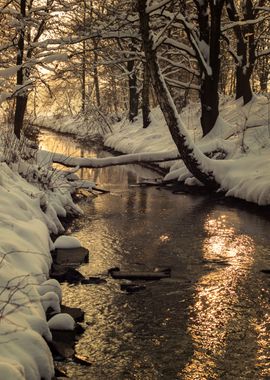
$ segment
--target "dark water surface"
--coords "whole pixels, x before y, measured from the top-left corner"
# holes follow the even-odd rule
[[[80,205],[84,212],[84,216],[74,221],[68,232],[80,239],[81,243],[90,250],[90,262],[79,269],[86,275],[103,275],[108,282],[104,285],[63,286],[65,304],[82,307],[86,313],[87,330],[77,345],[77,352],[93,363],[92,368],[71,364],[64,366],[69,375],[76,379],[103,380],[156,380],[253,379],[270,379],[270,351],[269,342],[270,320],[270,275],[262,273],[260,269],[270,269],[270,220],[246,209],[228,205],[222,200],[212,200],[204,196],[175,195],[164,189],[133,187],[141,177],[157,177],[156,173],[134,166],[93,170],[82,170],[83,177],[97,181],[100,187],[109,188],[111,193],[82,201]],[[157,267],[172,267],[171,279],[144,283],[147,289],[133,294],[126,294],[120,290],[119,282],[105,276],[108,268],[118,266],[124,269],[148,270]],[[68,138],[53,135],[46,132],[43,136],[43,147],[71,154],[94,156],[97,152],[83,150]]]

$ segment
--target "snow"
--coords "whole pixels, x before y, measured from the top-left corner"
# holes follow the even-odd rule
[[[64,61],[68,60],[68,58],[67,54],[51,54],[47,56],[42,59],[41,62],[46,63],[50,63],[57,60],[60,61]]]
[[[21,65],[17,65],[19,66],[13,66],[9,68],[0,70],[0,77],[5,78],[7,78],[16,74],[17,72],[21,67]]]
[[[70,236],[59,236],[54,243],[55,248],[65,248],[67,249],[72,248],[76,248],[81,247],[81,243],[80,242],[77,238]]]
[[[47,293],[48,292],[54,292],[56,293],[58,297],[60,302],[62,301],[62,290],[60,285],[58,281],[54,279],[48,279],[39,285],[37,288],[38,291],[41,296]]]
[[[50,379],[54,372],[53,363],[49,349],[41,335],[49,339],[50,335],[45,317],[45,313],[36,287],[48,277],[51,261],[49,232],[43,218],[43,214],[35,197],[38,191],[15,173],[5,164],[1,162],[0,195],[0,218],[1,222],[0,235],[0,270],[0,284],[1,288],[0,315],[1,330],[0,337],[0,375],[7,374],[7,379],[26,378],[30,380],[38,379],[40,375],[46,379]],[[32,197],[27,193],[31,191]]]
[[[52,331],[54,329],[63,330],[74,330],[75,325],[75,321],[74,320],[70,315],[65,313],[60,313],[62,314],[57,314],[52,317],[48,322],[49,327]]]
[[[221,190],[225,191],[226,195],[235,197],[262,205],[270,205],[270,132],[268,124],[269,100],[263,96],[255,96],[247,106],[242,106],[242,100],[232,100],[221,102],[221,113],[212,131],[202,139],[199,123],[199,111],[197,105],[191,104],[185,109],[181,115],[183,122],[188,128],[192,146],[194,141],[201,152],[210,152],[219,149],[227,153],[226,160],[216,160],[202,159],[203,164],[206,170],[213,172]],[[149,151],[154,153],[161,152],[175,152],[175,146],[172,140],[160,110],[156,108],[152,112],[151,116],[152,124],[146,129],[141,128],[142,122],[140,118],[131,125],[121,122],[113,126],[113,133],[106,136],[105,144],[111,148],[124,153]],[[189,185],[200,184],[192,176],[181,160],[158,164],[169,169],[169,173],[163,178],[167,181],[174,180],[184,181]]]
[[[0,358],[1,377],[2,379],[23,380],[25,379],[25,372],[23,366],[19,365],[16,361],[8,361],[8,359],[4,358]]]
[[[70,194],[70,188],[67,183],[62,187],[57,187],[60,183],[56,181],[57,189],[51,188],[46,181],[46,169],[21,162],[10,167],[5,162],[0,162],[0,286],[1,290],[0,307],[0,379],[20,379],[34,380],[42,378],[48,380],[54,376],[54,367],[51,353],[46,342],[52,338],[45,312],[51,306],[58,314],[60,310],[60,303],[62,296],[60,284],[56,280],[48,279],[52,260],[50,252],[54,247],[50,237],[50,232],[54,231],[58,233],[64,230],[58,217],[69,212],[79,212],[72,200]],[[45,183],[35,182],[33,172]],[[21,175],[31,180],[34,184],[27,182]],[[58,318],[67,320],[66,316]],[[60,184],[64,185],[63,177]],[[67,327],[71,326],[70,320]]]
[[[40,297],[40,301],[42,305],[45,312],[50,308],[51,308],[56,312],[60,313],[60,302],[59,298],[56,293],[50,291]]]

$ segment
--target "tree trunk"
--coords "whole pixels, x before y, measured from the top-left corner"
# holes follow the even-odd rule
[[[137,78],[135,70],[135,61],[130,59],[127,63],[128,76],[129,92],[129,121],[133,123],[135,119],[138,114],[138,104],[139,106],[137,87]],[[132,40],[131,46],[130,48],[132,52],[133,52],[137,51]]]
[[[261,92],[267,92],[267,88],[269,72],[267,64],[262,70],[258,75],[259,76],[260,86]]]
[[[143,71],[143,79],[142,98],[142,108],[143,124],[143,128],[147,128],[151,122],[150,117],[150,76],[147,64],[145,63],[144,62]]]
[[[86,43],[87,42],[83,41],[83,45],[82,60],[82,77],[81,98],[81,109],[83,114],[85,113],[86,107]]]
[[[14,132],[17,138],[20,139],[24,118],[25,113],[27,104],[27,95],[22,95],[20,90],[16,98],[15,110],[14,121]],[[18,46],[17,58],[16,62],[17,66],[21,66],[23,63],[24,52],[25,32],[23,24],[19,33]],[[17,72],[17,85],[22,86],[24,82],[24,74],[22,66]],[[23,20],[26,16],[26,0],[21,0],[20,5],[20,14]]]
[[[81,110],[84,115],[86,108],[86,42],[87,41],[83,40],[82,45],[82,50],[83,48],[82,55],[82,75],[81,79],[82,81],[81,86],[82,84],[81,91]],[[83,3],[83,30],[85,33],[86,27],[86,0],[84,0]]]
[[[21,135],[21,131],[23,127],[24,118],[26,110],[27,104],[27,100],[28,100],[27,96],[17,96],[16,98],[16,102],[14,120],[14,132],[17,138],[20,139]]]
[[[145,56],[149,69],[153,86],[155,90],[160,107],[163,113],[169,129],[176,146],[186,166],[195,177],[203,183],[212,188],[216,188],[217,184],[212,172],[207,169],[203,169],[202,162],[208,161],[207,157],[200,151],[196,147],[192,142],[186,131],[182,121],[177,112],[175,105],[167,87],[158,64],[156,51],[154,50],[152,37],[150,33],[149,20],[149,15],[146,11],[146,6],[147,0],[138,0],[138,9],[140,17],[140,28],[142,37]]]
[[[200,95],[201,105],[201,124],[204,136],[210,132],[214,126],[219,115],[219,98],[218,89],[220,73],[220,68],[221,64],[220,59],[220,49],[221,27],[221,16],[224,3],[224,0],[219,2],[211,1],[209,2],[210,10],[210,27],[209,24],[209,18],[207,6],[207,2],[198,3],[198,12],[200,32],[200,38],[209,48],[208,58],[206,55],[205,58],[208,62],[211,69],[211,73],[207,72],[202,64],[200,64],[201,74],[202,79]]]
[[[237,23],[240,19],[234,0],[226,0],[227,4],[227,12],[230,20],[236,23],[233,30],[237,40],[237,44],[236,48],[237,52],[237,57],[241,57],[236,63],[236,99],[243,97],[244,104],[247,104],[252,98],[252,90],[250,80],[253,70],[256,58],[255,52],[254,29],[254,25],[248,24],[242,26]],[[255,17],[253,9],[253,5],[251,0],[247,0],[243,6],[243,11],[244,17],[248,20],[254,20]]]
[[[219,115],[219,103],[218,86],[218,82],[211,76],[206,76],[203,80],[201,86],[200,94],[201,108],[201,117],[200,119],[203,132],[203,136],[207,135],[211,131],[214,126]]]
[[[246,104],[252,99],[252,92],[250,80],[251,75],[251,71],[249,70],[244,73],[243,71],[243,67],[237,67],[236,72],[236,99],[243,97],[243,101],[245,105]]]
[[[94,65],[93,69],[94,73],[94,83],[96,99],[96,104],[99,109],[101,105],[100,92],[99,82],[98,65],[98,53],[97,55],[98,44],[96,40],[93,41],[94,45]]]
[[[118,111],[119,105],[119,101],[118,99],[119,97],[117,93],[117,88],[115,78],[113,74],[112,73],[110,80],[110,81],[112,88],[112,99],[114,110],[115,113],[117,118],[119,118],[119,109]]]

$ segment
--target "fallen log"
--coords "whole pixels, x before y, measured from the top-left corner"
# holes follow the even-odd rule
[[[153,162],[162,162],[176,160],[180,158],[179,154],[175,151],[171,152],[138,153],[132,154],[128,154],[120,156],[115,156],[103,158],[96,158],[76,157],[68,156],[59,153],[46,151],[42,150],[42,155],[46,154],[46,162],[49,163],[49,162],[63,165],[67,167],[94,168],[100,168],[118,165],[135,164],[139,164]]]

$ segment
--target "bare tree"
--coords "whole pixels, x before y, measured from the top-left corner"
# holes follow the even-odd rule
[[[238,2],[234,0],[226,0],[226,6],[228,17],[232,24],[228,24],[223,27],[223,33],[229,45],[231,53],[234,59],[236,67],[235,71],[236,81],[236,99],[243,97],[244,104],[246,104],[252,99],[251,77],[255,66],[256,60],[269,53],[260,51],[259,47],[262,46],[260,42],[262,37],[262,33],[266,27],[265,23],[270,15],[270,8],[265,7],[267,1],[263,0],[253,1],[255,0],[249,0]],[[233,30],[236,42],[236,51],[234,51],[233,44],[234,39],[225,34],[231,29]]]

